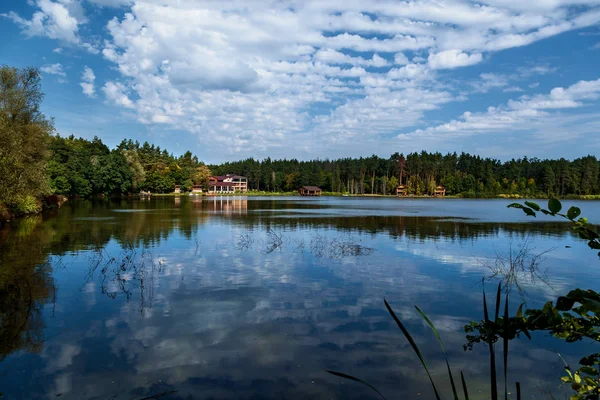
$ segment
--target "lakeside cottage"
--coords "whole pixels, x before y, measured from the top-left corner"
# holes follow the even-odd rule
[[[178,194],[181,193],[181,186],[179,185],[175,185],[174,193]]]
[[[396,196],[405,196],[407,195],[407,191],[405,185],[398,185],[396,188]]]
[[[322,194],[322,189],[316,186],[302,186],[298,191],[301,196],[321,196]]]
[[[439,184],[436,188],[434,193],[435,197],[444,197],[446,194],[446,189],[444,186],[440,185]]]
[[[202,185],[196,184],[195,183],[192,187],[192,189],[191,193],[194,194],[202,194],[203,192],[203,190]]]
[[[209,185],[208,194],[231,194],[237,192],[244,193],[248,191],[248,185],[246,177],[233,174],[229,174],[222,176],[213,176],[209,177],[208,187]]]

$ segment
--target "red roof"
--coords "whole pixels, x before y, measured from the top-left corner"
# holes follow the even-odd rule
[[[232,174],[226,174],[228,175],[218,176],[210,176],[209,179],[215,179],[218,181],[223,181],[224,179],[233,178],[246,178],[243,176]]]
[[[302,186],[301,189],[312,191],[322,191],[322,189],[316,186]]]
[[[209,186],[219,186],[228,187],[233,186],[237,183],[231,182],[209,182]]]

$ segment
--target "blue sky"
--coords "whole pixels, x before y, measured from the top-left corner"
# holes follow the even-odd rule
[[[393,152],[432,151],[464,151],[502,159],[524,156],[551,158],[599,154],[600,142],[600,0],[538,0],[526,3],[507,0],[366,1],[350,0],[192,0],[178,2],[163,0],[8,0],[0,3],[0,36],[0,63],[17,67],[35,65],[42,70],[45,114],[54,118],[58,133],[92,138],[96,134],[112,147],[125,138],[154,143],[176,154],[190,150],[209,163],[252,157],[333,158],[376,154],[387,157]]]

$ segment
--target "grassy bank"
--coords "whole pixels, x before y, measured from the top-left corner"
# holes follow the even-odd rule
[[[58,195],[51,195],[40,199],[33,196],[25,196],[16,200],[13,204],[7,205],[0,202],[0,224],[8,222],[15,218],[38,214],[49,209],[59,208],[68,200],[67,197]]]
[[[527,195],[517,194],[506,194],[478,193],[469,192],[457,194],[447,195],[442,198],[451,199],[542,199],[548,199],[549,196],[542,194]],[[284,192],[251,191],[244,193],[219,194],[218,196],[227,196],[232,197],[237,196],[258,197],[256,196],[267,197],[300,196],[296,191]],[[353,194],[334,192],[323,192],[321,196],[330,197],[367,197],[390,198],[395,198],[396,196],[392,194],[383,195],[381,194]],[[600,195],[569,195],[565,196],[554,196],[559,199],[576,200],[600,200]],[[189,193],[153,193],[152,196],[161,197],[168,197],[189,196]],[[435,196],[427,195],[408,195],[401,198],[435,198]],[[204,193],[198,196],[214,196]]]

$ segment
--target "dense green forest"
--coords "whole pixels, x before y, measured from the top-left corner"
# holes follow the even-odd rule
[[[0,172],[2,179],[0,186],[0,205],[25,213],[39,211],[39,199],[50,194],[85,197],[101,195],[116,196],[148,191],[155,193],[169,193],[179,184],[185,192],[195,184],[205,184],[210,174],[221,175],[231,173],[247,176],[250,190],[272,192],[295,191],[301,185],[317,185],[327,192],[358,194],[394,194],[397,184],[404,184],[409,195],[431,195],[438,184],[445,185],[448,194],[466,197],[487,197],[501,194],[529,196],[577,196],[594,195],[600,192],[599,160],[591,155],[573,160],[544,160],[526,157],[503,162],[496,159],[461,153],[444,154],[427,152],[404,154],[396,152],[386,159],[375,155],[369,157],[302,161],[294,159],[273,160],[269,158],[258,160],[251,158],[240,161],[207,166],[189,151],[180,156],[175,156],[167,150],[150,144],[124,140],[112,150],[96,137],[91,140],[73,137],[62,137],[55,132],[52,122],[40,112],[42,97],[39,72],[33,68],[19,69],[5,66],[0,69]]]
[[[64,138],[57,135],[50,139],[49,149],[51,155],[48,162],[47,171],[52,192],[69,196],[88,197],[94,195],[121,195],[143,191],[149,191],[155,193],[168,193],[173,191],[175,185],[181,185],[184,191],[191,190],[193,184],[202,184],[206,182],[210,173],[207,167],[188,151],[183,156],[175,157],[166,151],[147,143],[141,145],[137,142],[123,140],[116,148],[111,150],[97,136],[90,141],[72,136]]]
[[[589,156],[570,161],[565,159],[551,160],[530,159],[526,157],[503,162],[499,160],[462,153],[441,154],[424,151],[405,155],[396,152],[388,158],[382,158],[374,155],[367,158],[348,158],[336,160],[316,160],[308,161],[267,159],[260,161],[252,159],[210,166],[211,170],[216,174],[237,173],[248,177],[250,188],[254,190],[277,191],[294,190],[303,185],[315,185],[331,192],[345,192],[353,194],[392,194],[400,182],[405,185],[409,194],[418,195],[433,194],[436,184],[443,184],[449,193],[478,196],[508,194],[556,196],[597,194],[599,190],[599,162],[595,156]]]
[[[598,193],[600,164],[593,155],[573,160],[544,160],[523,158],[505,162],[467,154],[413,153],[405,155],[396,153],[387,158],[373,156],[366,158],[303,161],[266,159],[261,161],[250,158],[242,161],[206,166],[188,151],[178,158],[159,146],[125,140],[111,151],[98,137],[90,141],[81,138],[52,136],[49,146],[50,158],[48,164],[48,172],[53,192],[70,196],[115,195],[144,191],[159,193],[171,193],[177,183],[185,190],[190,190],[193,184],[204,184],[211,173],[218,175],[233,173],[247,176],[250,190],[277,192],[294,191],[301,185],[316,185],[328,192],[341,192],[355,194],[393,194],[400,181],[406,185],[409,194],[420,195],[432,194],[437,184],[444,184],[449,194],[480,196],[505,194],[566,196],[570,194],[587,195]]]

